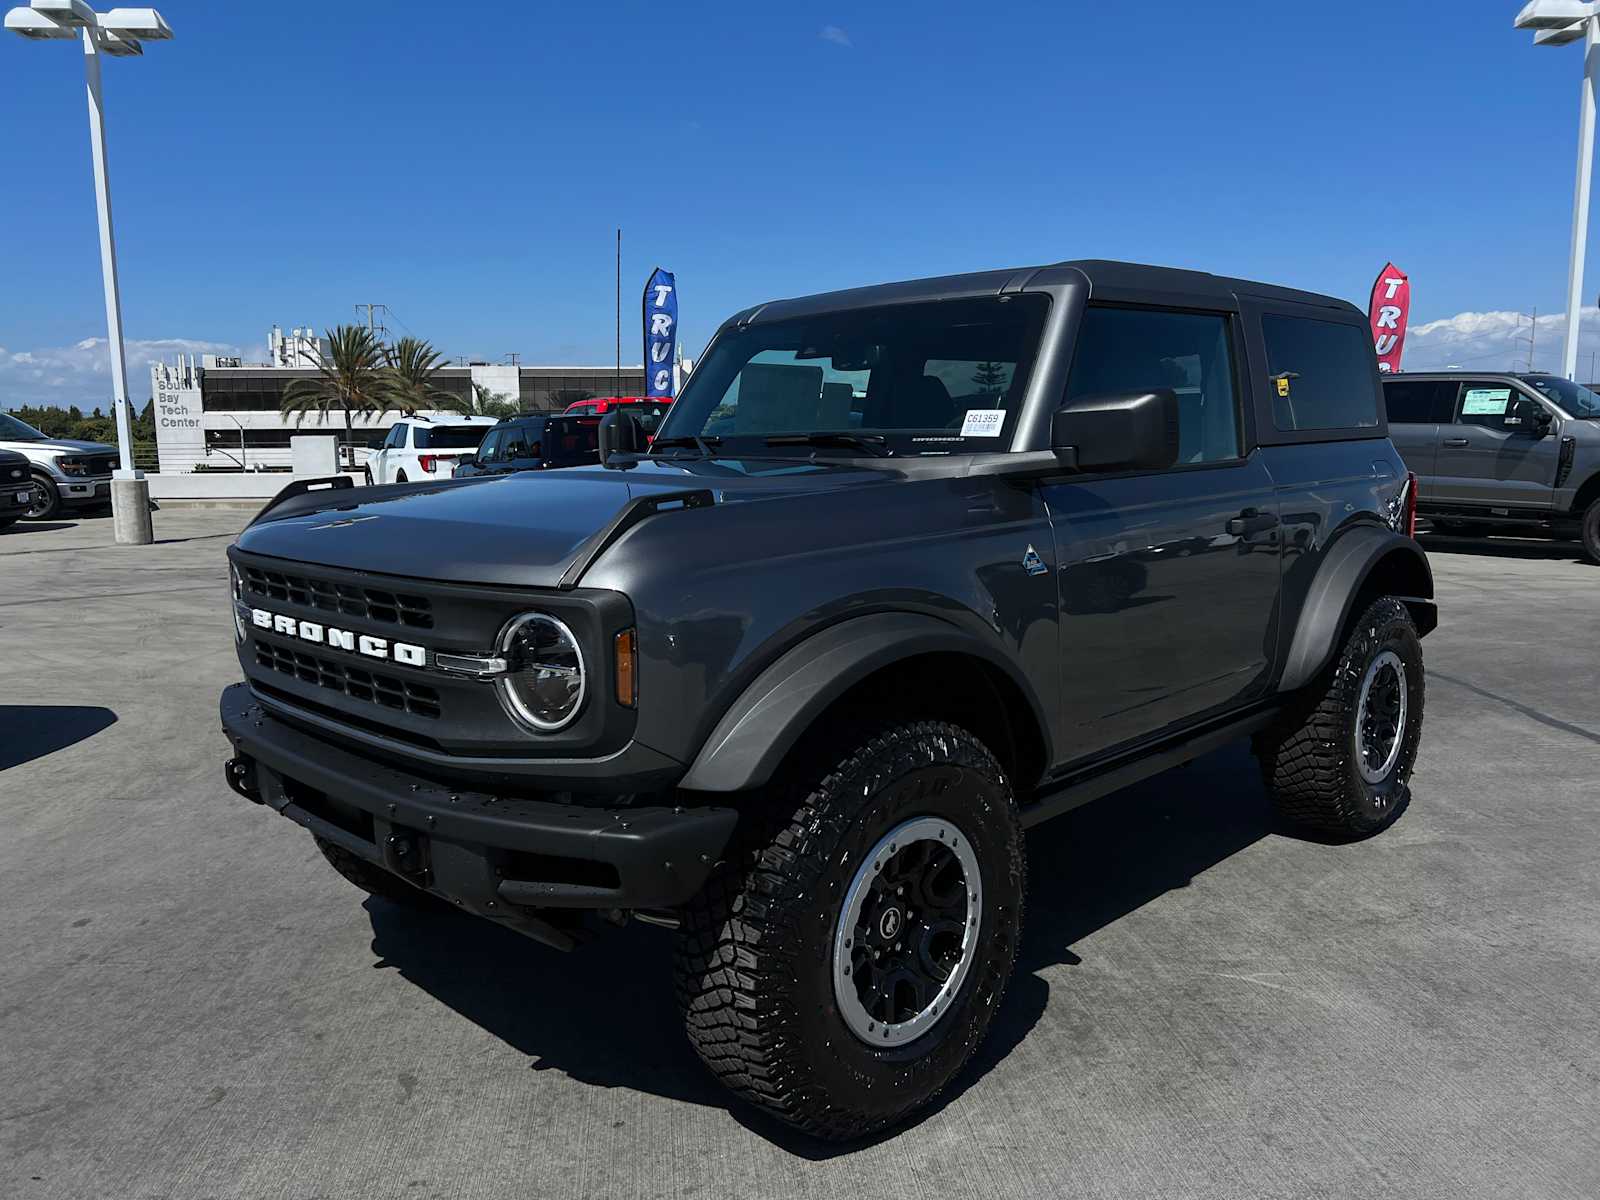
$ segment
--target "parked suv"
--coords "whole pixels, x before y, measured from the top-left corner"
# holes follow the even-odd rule
[[[381,447],[369,455],[364,469],[365,481],[370,484],[421,482],[450,478],[459,459],[475,451],[486,431],[494,426],[496,419],[489,417],[436,415],[432,416],[416,415],[399,420],[390,430]]]
[[[1563,377],[1543,373],[1441,372],[1386,375],[1384,389],[1392,439],[1419,483],[1418,509],[1439,531],[1475,537],[1495,532],[1542,532],[1561,538],[1577,538],[1591,561],[1600,562],[1600,395]]]
[[[457,477],[502,474],[525,470],[546,469],[599,463],[597,431],[601,418],[543,414],[526,414],[502,421],[487,432],[476,452],[459,460],[455,473]]]
[[[110,503],[110,480],[118,460],[117,448],[97,443],[51,437],[9,414],[0,413],[0,449],[18,452],[28,460],[33,487],[33,501],[25,515],[31,519],[50,520],[70,508]]]
[[[19,453],[7,450],[0,450],[0,530],[7,529],[28,512],[33,507],[35,500],[35,487],[32,483],[29,460]]]
[[[815,1135],[847,1138],[886,1126],[929,1102],[983,1041],[1015,964],[1027,894],[1024,829],[1233,740],[1252,737],[1269,793],[1286,817],[1339,839],[1375,833],[1404,809],[1424,711],[1422,639],[1436,624],[1430,566],[1410,534],[1413,488],[1387,435],[1365,315],[1337,299],[1203,274],[1106,262],[1073,262],[872,287],[755,306],[723,324],[648,451],[625,413],[604,418],[605,465],[350,493],[345,480],[286,488],[229,550],[241,682],[221,696],[230,786],[310,830],[332,865],[361,890],[404,904],[433,895],[558,948],[630,916],[676,930],[675,988],[689,1037],[711,1071],[746,1100]]]

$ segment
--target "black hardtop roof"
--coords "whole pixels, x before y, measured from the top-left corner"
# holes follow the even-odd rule
[[[1010,268],[881,284],[766,302],[733,315],[728,324],[751,324],[785,320],[819,313],[900,303],[980,298],[1075,281],[1087,283],[1091,296],[1110,292],[1120,299],[1134,293],[1149,293],[1153,302],[1177,295],[1200,300],[1210,299],[1231,305],[1239,297],[1335,309],[1365,319],[1362,311],[1350,303],[1331,296],[1191,270],[1107,260],[1073,260],[1048,265]]]

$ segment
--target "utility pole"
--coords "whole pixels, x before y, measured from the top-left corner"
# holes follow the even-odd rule
[[[520,353],[516,352],[509,352],[503,356],[503,362],[509,360],[509,365],[515,367],[519,366],[520,358]]]
[[[386,341],[390,334],[390,329],[377,317],[380,312],[387,315],[392,316],[392,312],[387,304],[379,303],[357,304],[354,307],[358,317],[365,311],[366,317],[365,322],[375,341]]]
[[[1531,374],[1533,370],[1534,356],[1534,350],[1537,328],[1537,307],[1535,306],[1532,314],[1529,341],[1529,347],[1528,370]]]

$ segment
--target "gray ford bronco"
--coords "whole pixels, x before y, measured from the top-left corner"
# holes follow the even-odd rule
[[[819,1137],[849,1138],[898,1122],[944,1088],[984,1038],[1012,971],[1024,922],[1026,828],[1240,737],[1253,737],[1268,790],[1286,818],[1339,838],[1379,831],[1405,807],[1424,709],[1421,639],[1437,623],[1429,564],[1411,535],[1414,488],[1388,436],[1364,314],[1328,297],[1198,273],[1089,260],[894,284],[757,305],[724,323],[649,447],[625,415],[606,419],[601,466],[351,490],[345,480],[290,485],[229,549],[240,682],[220,699],[232,789],[307,828],[338,871],[368,893],[402,904],[445,900],[559,949],[630,917],[676,930],[675,986],[690,1040],[712,1072],[746,1100]]]

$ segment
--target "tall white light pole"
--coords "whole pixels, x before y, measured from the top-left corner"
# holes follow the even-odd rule
[[[1530,0],[1514,19],[1515,28],[1535,30],[1535,45],[1564,45],[1580,40],[1584,41],[1585,59],[1580,107],[1579,140],[1566,310],[1567,316],[1562,372],[1567,379],[1576,379],[1581,314],[1581,291],[1585,264],[1596,117],[1596,90],[1600,85],[1600,0]]]
[[[120,469],[114,473],[112,487],[113,523],[118,543],[139,544],[152,542],[148,483],[132,462],[132,423],[128,395],[118,276],[109,188],[100,59],[102,54],[133,56],[142,55],[141,39],[170,39],[172,32],[158,12],[148,8],[118,8],[103,14],[96,13],[82,0],[34,0],[29,6],[12,9],[5,18],[5,27],[33,40],[81,39],[84,55],[91,143],[116,424],[120,455]]]

